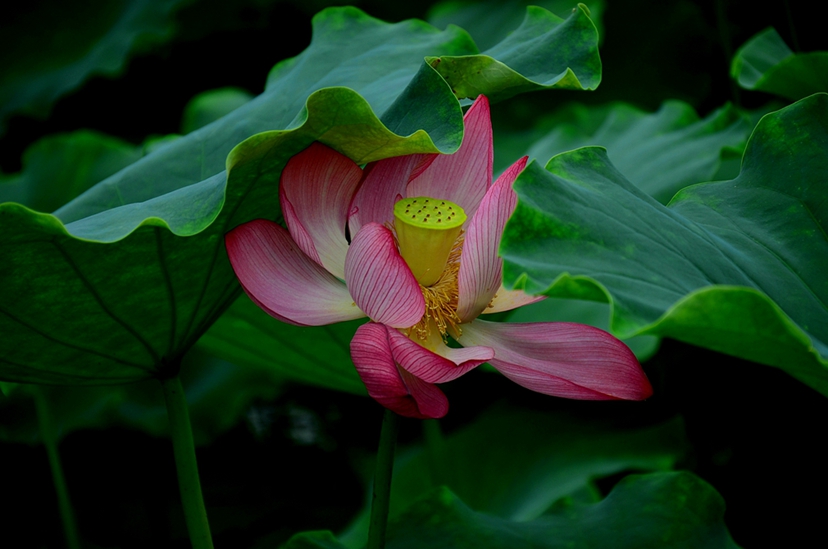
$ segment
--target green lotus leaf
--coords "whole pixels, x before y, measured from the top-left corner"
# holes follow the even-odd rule
[[[422,60],[427,55],[462,55],[475,53],[474,44],[466,33],[454,26],[443,32],[416,20],[391,25],[371,18],[355,8],[331,8],[314,17],[314,39],[305,53],[274,66],[264,93],[215,122],[165,144],[90,189],[49,216],[13,203],[0,204],[0,250],[6,262],[0,276],[0,328],[7,336],[0,344],[0,379],[8,381],[65,384],[111,384],[167,375],[175,372],[181,357],[241,292],[225,254],[222,236],[232,227],[255,218],[280,219],[277,185],[281,169],[289,158],[317,139],[362,163],[402,154],[453,152],[462,140],[462,110],[443,78]],[[496,94],[503,83],[493,82],[485,90]]]
[[[427,20],[436,27],[444,28],[449,24],[454,24],[466,30],[471,34],[479,48],[485,50],[500,42],[521,25],[525,16],[526,7],[530,5],[541,7],[553,13],[562,14],[573,9],[574,3],[568,0],[540,0],[533,2],[526,0],[489,0],[485,1],[463,0],[446,0],[436,4],[429,9]],[[588,1],[588,12],[599,33],[599,37],[604,34],[601,25],[601,17],[605,8],[603,0]]]
[[[671,469],[687,449],[681,420],[672,420],[659,425],[632,429],[608,422],[580,419],[571,415],[543,413],[501,407],[493,408],[472,424],[426,448],[401,454],[396,461],[392,486],[390,516],[399,517],[411,505],[437,486],[446,485],[474,510],[510,520],[526,521],[542,516],[557,500],[583,493],[589,501],[595,501],[594,480],[630,470],[647,471]],[[340,540],[350,547],[359,547],[366,541],[370,508],[365,510]]]
[[[826,180],[828,161],[828,94],[818,94],[763,118],[748,141],[739,177],[731,181],[700,184],[682,189],[666,208],[636,188],[610,163],[603,148],[584,148],[554,157],[544,170],[533,162],[516,181],[519,203],[505,230],[501,251],[505,260],[504,281],[533,293],[610,302],[612,331],[620,337],[644,334],[667,336],[782,369],[822,393],[828,395],[828,316],[825,309],[828,302],[828,260]]]
[[[691,473],[675,472],[627,476],[602,501],[591,504],[564,504],[535,520],[523,522],[509,520],[474,511],[447,488],[436,489],[431,495],[413,506],[389,527],[386,547],[390,549],[428,547],[437,549],[463,547],[510,549],[552,549],[578,547],[650,548],[723,549],[737,548],[723,521],[725,506],[722,497],[708,484]]]
[[[505,143],[510,137],[507,131],[496,144],[504,144],[503,158],[520,157],[519,146],[530,158],[544,161],[559,153],[590,145],[603,146],[615,166],[640,189],[665,204],[683,187],[703,181],[735,177],[738,173],[738,163],[732,175],[722,171],[723,160],[733,158],[739,159],[752,127],[748,119],[729,104],[701,120],[691,106],[679,101],[666,101],[656,113],[647,113],[627,104],[619,103],[597,108],[578,104],[567,105],[560,112],[539,123],[540,128],[512,144]]]
[[[495,102],[524,92],[545,89],[595,89],[601,81],[601,63],[598,51],[598,33],[586,7],[580,3],[565,20],[539,7],[529,6],[522,25],[500,42],[479,55],[427,57],[427,61],[444,77],[458,98],[473,98],[484,93]]]
[[[736,53],[731,65],[731,75],[743,88],[775,94],[791,100],[798,100],[814,93],[828,91],[828,52],[795,53],[788,47],[774,28],[767,28],[746,42]]]
[[[130,55],[151,43],[167,40],[173,31],[173,15],[184,0],[121,0],[106,2],[64,2],[54,0],[37,3],[37,9],[23,10],[10,10],[4,23],[7,27],[0,35],[0,73],[3,77],[0,87],[0,133],[4,132],[6,119],[15,112],[43,118],[48,114],[52,105],[58,98],[81,85],[89,77],[96,74],[114,75],[120,72]]]
[[[472,547],[486,549],[549,549],[604,547],[639,549],[651,548],[690,549],[734,549],[738,547],[732,539],[723,519],[725,504],[721,496],[707,483],[689,472],[663,472],[644,475],[630,475],[621,480],[603,500],[596,502],[564,500],[542,516],[526,521],[511,520],[475,510],[446,487],[436,488],[390,523],[385,545],[390,549],[445,548]],[[328,532],[306,532],[295,536],[284,545],[283,549],[340,549],[348,545],[339,542]]]
[[[219,119],[252,100],[253,96],[246,91],[238,88],[226,87],[200,93],[191,99],[185,107],[181,125],[181,133],[186,134],[201,128]]]

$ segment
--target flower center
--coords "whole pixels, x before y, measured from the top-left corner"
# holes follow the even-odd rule
[[[396,235],[401,255],[408,265],[420,285],[426,287],[434,285],[442,275],[455,242],[460,235],[466,215],[462,208],[453,202],[426,197],[414,197],[400,200],[394,206]]]
[[[435,347],[439,339],[444,341],[449,332],[457,338],[460,333],[460,319],[457,314],[458,298],[458,278],[463,241],[462,226],[466,219],[466,215],[462,208],[453,202],[425,197],[414,197],[398,201],[394,207],[395,220],[394,227],[400,252],[420,285],[425,302],[425,313],[422,319],[408,330],[408,335],[428,348]]]

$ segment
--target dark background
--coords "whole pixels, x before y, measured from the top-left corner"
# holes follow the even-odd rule
[[[651,400],[621,409],[631,423],[653,423],[679,414],[684,417],[692,449],[682,464],[712,484],[727,502],[726,522],[736,542],[743,546],[796,546],[821,538],[825,507],[815,504],[828,489],[824,435],[825,398],[778,370],[743,361],[666,339],[657,355],[643,365],[656,390]],[[199,461],[216,547],[274,547],[298,530],[343,528],[364,503],[364,488],[351,463],[375,449],[381,408],[369,399],[296,385],[272,401],[255,401],[242,422],[199,451]],[[259,94],[268,72],[277,61],[300,53],[310,41],[310,16],[328,3],[202,0],[186,7],[177,14],[178,31],[171,41],[131,59],[118,78],[95,77],[57,102],[47,120],[13,117],[0,141],[0,171],[18,172],[23,151],[41,136],[88,127],[139,144],[148,136],[178,132],[185,103],[200,91],[232,85]],[[607,0],[601,53],[604,66],[603,81],[597,92],[546,92],[520,96],[493,110],[534,113],[552,110],[569,100],[595,104],[620,100],[654,111],[668,97],[688,101],[703,116],[730,101],[746,108],[758,108],[773,98],[736,88],[729,76],[730,59],[738,47],[760,30],[773,25],[794,51],[828,50],[823,22],[806,2],[778,2],[763,10],[751,1],[692,2],[676,0],[658,2]],[[189,547],[179,506],[170,441],[126,428],[75,431],[63,439],[60,449],[82,536],[90,547]],[[0,518],[0,545],[11,547],[63,547],[62,536],[45,451],[39,446],[2,442],[0,448],[3,511]],[[535,395],[491,375],[469,375],[446,387],[453,410],[442,423],[447,433],[463,425],[496,401],[505,400],[538,409],[570,410],[587,415],[618,414],[620,410],[600,403],[569,402]],[[412,17],[424,18],[431,2],[388,3],[377,0],[354,3],[373,16],[392,22]],[[297,422],[313,422],[318,435],[309,445],[296,438]],[[418,422],[404,421],[401,441],[413,441],[421,436]],[[48,3],[34,1],[19,9],[48,9]],[[610,478],[598,484],[605,493],[618,478]],[[14,28],[6,25],[0,32],[14,34]]]

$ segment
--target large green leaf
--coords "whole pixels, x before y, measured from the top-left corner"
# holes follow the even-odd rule
[[[14,203],[0,205],[0,250],[6,262],[0,277],[0,328],[6,336],[0,343],[0,379],[27,382],[83,384],[124,382],[152,377],[171,367],[241,292],[223,250],[223,235],[236,224],[258,217],[280,219],[277,184],[283,163],[317,139],[362,163],[400,154],[455,151],[462,138],[462,111],[446,82],[423,59],[425,55],[463,55],[476,53],[468,34],[455,27],[442,32],[418,20],[386,25],[353,8],[326,9],[314,18],[314,39],[305,53],[274,66],[265,93],[215,122],[163,146],[83,194],[51,215],[39,214]],[[483,91],[495,95],[507,82],[491,82]],[[533,54],[542,58],[550,52],[535,47]],[[233,150],[234,145],[259,131],[277,129],[252,136]],[[549,18],[550,27],[562,26]]]
[[[539,124],[542,128],[515,142],[522,143],[524,152],[531,158],[544,161],[559,153],[590,145],[603,146],[615,166],[640,189],[665,204],[684,186],[729,175],[720,172],[723,158],[739,157],[752,127],[748,120],[729,104],[701,120],[690,105],[677,101],[666,101],[656,113],[647,113],[627,104],[620,103],[601,108],[578,105],[567,105],[560,114],[551,116]],[[507,159],[521,155],[514,145],[503,141],[510,136],[507,132],[496,144],[496,150]],[[735,170],[729,177],[738,176],[738,163]]]
[[[501,251],[505,259],[504,276],[505,282],[535,293],[611,302],[612,308],[611,330],[622,338],[644,333],[667,336],[779,368],[828,395],[828,316],[825,309],[828,302],[828,240],[826,236],[828,209],[825,174],[828,170],[828,95],[818,94],[763,118],[749,140],[739,177],[731,181],[695,185],[682,190],[665,208],[633,186],[609,161],[603,149],[584,148],[552,158],[545,171],[533,162],[515,182],[520,202],[505,231]]]
[[[12,10],[4,16],[12,19],[4,21],[5,28],[0,34],[0,72],[2,79],[0,86],[0,133],[4,132],[6,119],[14,113],[24,113],[32,116],[45,117],[56,99],[77,87],[94,74],[114,74],[121,70],[130,54],[151,42],[165,40],[173,31],[172,13],[182,4],[182,0],[119,0],[103,2],[82,1],[69,3],[58,0],[37,3],[37,9],[23,10]]]
[[[488,49],[482,55],[458,57],[454,56],[428,57],[428,61],[446,80],[459,98],[473,98],[480,94],[486,94],[493,100],[500,100],[525,92],[548,88],[571,89],[595,89],[601,80],[601,63],[597,48],[598,33],[584,5],[580,4],[565,21],[540,7],[529,6],[522,24],[502,41]]]
[[[429,447],[404,455],[397,459],[392,486],[390,515],[394,518],[434,487],[445,484],[473,509],[511,520],[526,521],[540,516],[561,498],[593,490],[592,481],[628,470],[667,470],[673,467],[686,448],[681,420],[675,420],[648,428],[626,429],[616,424],[587,421],[570,415],[542,413],[495,407],[470,426]],[[359,547],[367,538],[367,529],[370,509],[365,509],[341,540],[351,547]]]
[[[746,42],[736,53],[731,65],[731,76],[744,88],[778,95],[793,100],[798,100],[814,93],[828,91],[828,52],[795,53],[787,46],[774,28],[767,28]]]
[[[270,371],[284,379],[362,395],[366,394],[366,389],[356,372],[350,358],[349,344],[358,326],[365,321],[360,320],[319,327],[296,326],[275,321],[251,301],[247,296],[243,295],[215,322],[199,341],[196,347],[241,366],[250,366]]]
[[[621,480],[603,501],[595,503],[563,502],[545,515],[530,521],[515,521],[473,510],[447,487],[440,488],[412,506],[389,525],[386,546],[390,549],[422,548],[453,549],[463,547],[487,549],[563,549],[605,547],[621,549],[673,548],[678,549],[732,549],[738,547],[733,541],[724,523],[725,504],[721,496],[707,483],[687,471],[629,476]],[[316,548],[337,549],[344,547],[328,533],[310,532],[296,535],[284,545],[284,549]]]

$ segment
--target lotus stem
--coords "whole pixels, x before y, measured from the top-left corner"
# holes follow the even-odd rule
[[[41,386],[34,386],[34,397],[40,434],[47,451],[51,471],[58,501],[59,512],[62,523],[66,545],[70,549],[81,549],[77,526],[57,447],[57,437],[48,401]]]
[[[399,418],[395,412],[385,409],[382,425],[376,462],[369,533],[367,549],[384,549],[385,541],[388,518],[395,447],[397,438]]]
[[[193,437],[187,404],[182,385],[178,375],[161,381],[168,413],[181,499],[187,527],[193,549],[213,549],[213,544],[200,484]]]

